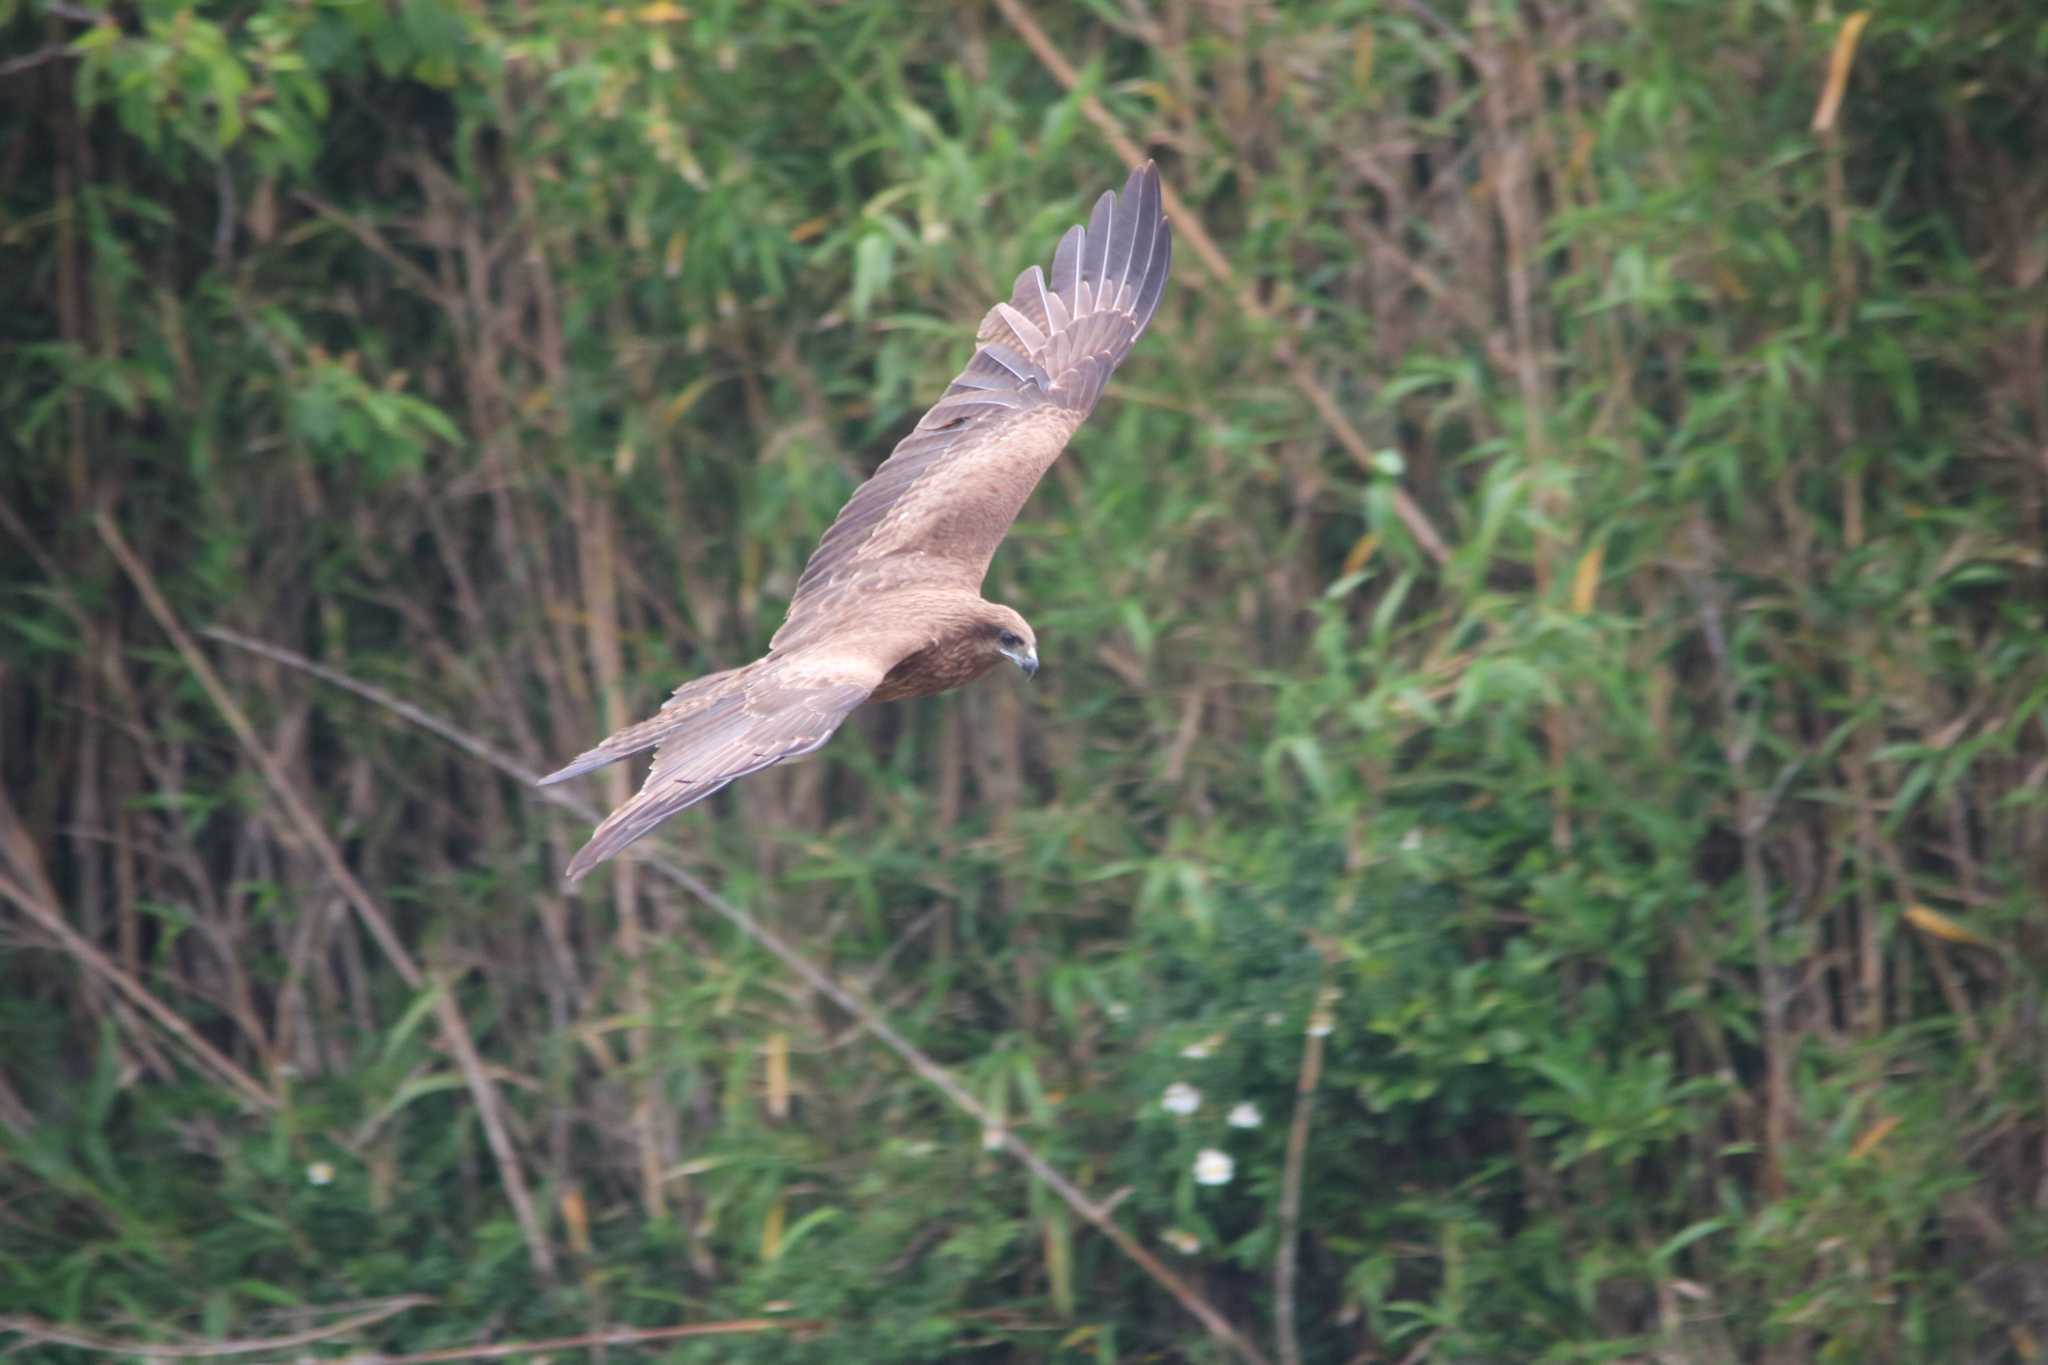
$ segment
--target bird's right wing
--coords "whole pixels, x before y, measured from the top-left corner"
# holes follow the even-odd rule
[[[1170,267],[1172,233],[1162,212],[1159,173],[1150,162],[1132,172],[1121,194],[1103,193],[1086,227],[1074,226],[1058,243],[1050,278],[1035,264],[1017,277],[1011,300],[994,305],[981,324],[975,356],[934,406],[844,507],[805,567],[791,604],[791,625],[839,588],[858,583],[862,592],[913,585],[901,576],[875,582],[880,563],[898,555],[917,586],[978,590],[993,554],[1026,498],[1097,401],[1106,379],[1133,347],[1156,311]]]
[[[733,780],[819,748],[879,684],[885,671],[875,660],[847,657],[809,661],[800,667],[755,666],[732,675],[733,681],[699,706],[668,710],[634,728],[637,748],[659,743],[650,773],[639,792],[610,813],[570,863],[564,877],[571,884],[673,815],[709,796]],[[600,763],[633,751],[627,748],[599,759]],[[572,763],[559,777],[586,770]]]

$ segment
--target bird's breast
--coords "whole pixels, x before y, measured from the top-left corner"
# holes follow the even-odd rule
[[[874,701],[887,701],[931,696],[967,684],[986,674],[997,662],[971,643],[946,641],[928,647],[907,657],[890,670],[870,699]]]

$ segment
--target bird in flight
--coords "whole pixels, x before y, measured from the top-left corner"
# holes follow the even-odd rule
[[[1147,328],[1168,277],[1172,244],[1157,169],[1149,162],[1132,172],[1121,193],[1103,192],[1086,226],[1074,225],[1057,244],[1049,278],[1036,264],[1018,276],[1011,297],[985,314],[972,360],[869,480],[858,488],[821,540],[799,580],[785,620],[760,660],[684,683],[654,717],[624,728],[539,781],[554,784],[653,747],[653,766],[641,790],[605,818],[565,871],[570,885],[666,819],[743,776],[817,750],[861,704],[935,695],[978,679],[1005,660],[1033,677],[1039,663],[1033,629],[1015,609],[984,600],[979,591],[993,554],[1031,492],[1097,402],[1105,382]]]

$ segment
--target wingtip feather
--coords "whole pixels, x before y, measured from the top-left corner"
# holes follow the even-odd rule
[[[534,785],[543,787],[554,785],[605,766],[625,755],[608,753],[602,749],[595,749],[578,756],[568,764],[538,779]]]
[[[1133,341],[1146,329],[1157,308],[1170,272],[1172,253],[1172,236],[1169,223],[1162,219],[1158,226],[1155,245],[1152,251],[1145,280],[1132,309],[1135,325]]]

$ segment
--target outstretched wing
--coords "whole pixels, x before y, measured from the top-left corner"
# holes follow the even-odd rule
[[[726,676],[733,680],[696,706],[666,708],[651,720],[629,728],[546,780],[558,780],[658,743],[652,770],[639,792],[610,814],[568,865],[565,876],[570,885],[671,816],[705,798],[733,780],[819,748],[870,694],[885,671],[869,662],[851,658],[799,668],[757,665]]]
[[[1132,348],[1156,310],[1170,267],[1171,233],[1162,212],[1158,171],[1150,162],[1133,171],[1121,194],[1103,193],[1086,227],[1071,228],[1057,246],[1050,278],[1036,265],[1019,275],[1010,301],[996,304],[981,323],[975,357],[870,480],[857,490],[813,553],[791,602],[791,626],[835,586],[892,587],[897,582],[867,582],[890,556],[912,557],[919,585],[978,589],[995,550],[1033,488],[1095,404],[1107,378]]]

